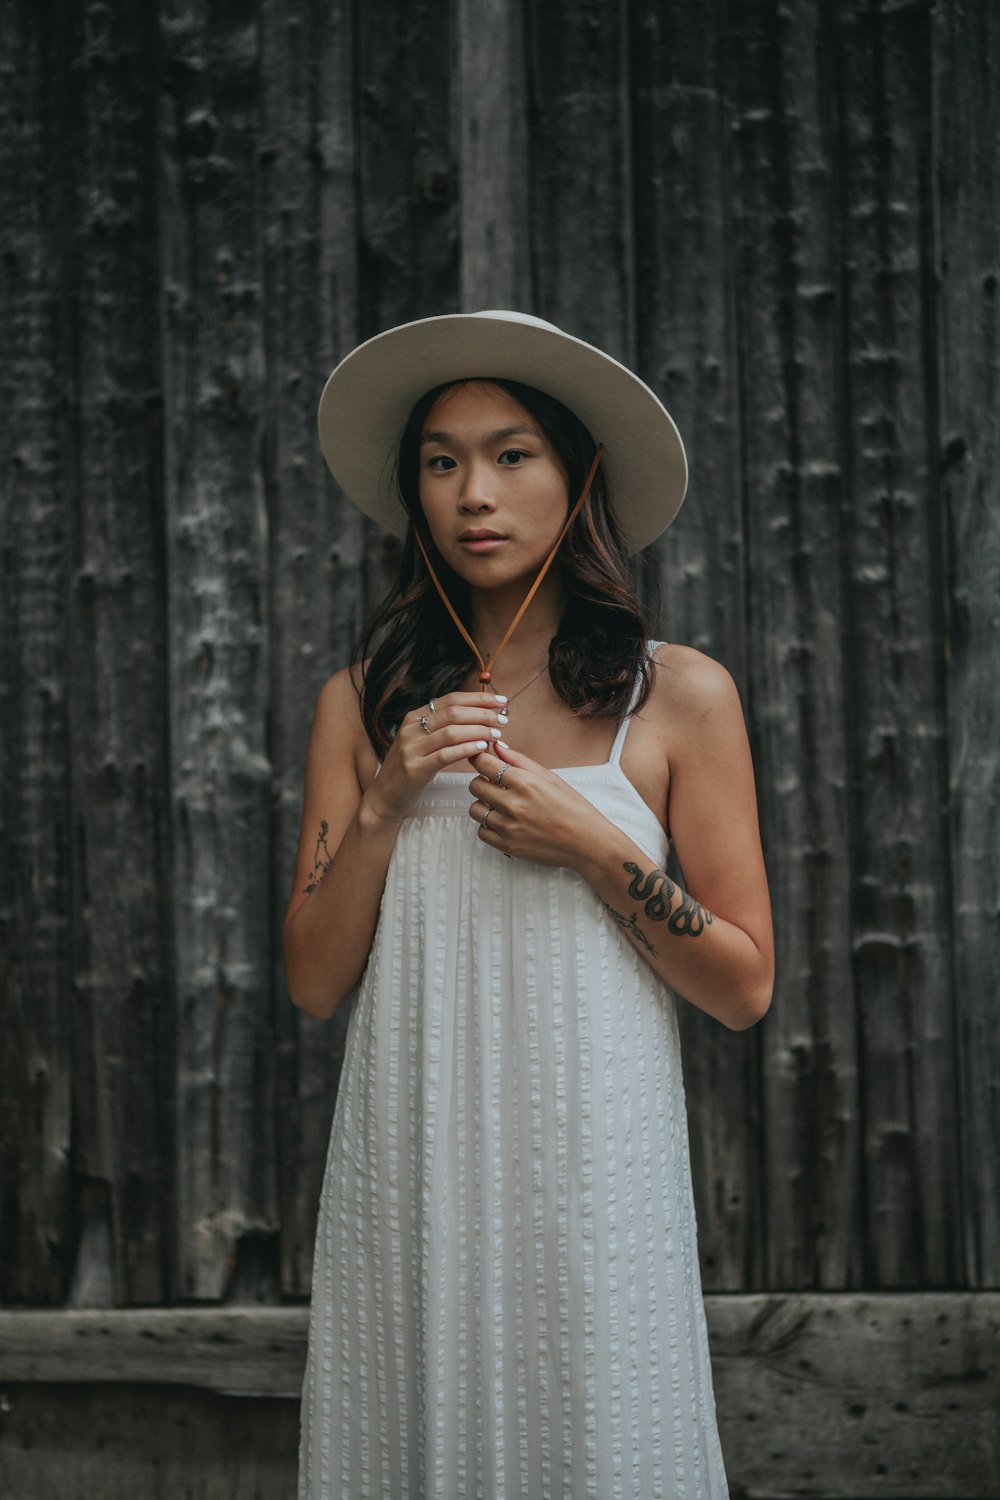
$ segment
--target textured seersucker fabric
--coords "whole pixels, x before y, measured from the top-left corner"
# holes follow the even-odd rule
[[[621,933],[590,886],[572,872],[511,860],[480,842],[468,814],[470,774],[437,776],[400,830],[389,870],[372,954],[352,1006],[319,1208],[301,1417],[298,1500],[728,1500],[702,1296],[675,997]],[[618,765],[629,719],[624,720],[608,763],[559,771],[662,867],[669,850],[664,831]]]

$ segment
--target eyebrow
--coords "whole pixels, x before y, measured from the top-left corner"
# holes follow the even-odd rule
[[[540,435],[533,427],[522,425],[517,425],[499,429],[484,435],[483,441],[485,445],[492,445],[512,436],[521,434],[528,435],[540,440]],[[453,434],[442,431],[434,431],[424,434],[421,440],[421,445],[433,442],[445,444],[453,444],[456,440]]]

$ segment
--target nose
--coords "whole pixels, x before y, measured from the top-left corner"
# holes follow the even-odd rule
[[[491,464],[474,458],[468,465],[460,491],[459,502],[460,510],[467,514],[480,514],[493,511],[495,507],[495,500],[490,479]]]

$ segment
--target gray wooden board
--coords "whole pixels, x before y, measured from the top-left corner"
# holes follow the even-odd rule
[[[456,84],[456,139],[459,167],[460,311],[522,307],[528,280],[528,250],[530,239],[530,209],[526,104],[527,89],[522,7],[499,0],[458,0],[455,13],[458,38],[458,70]]]
[[[260,8],[262,81],[261,222],[265,333],[264,477],[267,512],[271,656],[267,734],[272,769],[271,880],[274,1013],[268,1018],[275,1040],[279,1107],[272,1133],[280,1199],[280,1287],[283,1295],[309,1294],[315,1222],[339,1073],[345,1015],[327,1027],[294,1008],[288,1000],[281,949],[281,932],[298,842],[306,749],[315,701],[324,679],[347,663],[360,618],[364,581],[365,528],[360,514],[335,487],[316,442],[316,411],[325,376],[357,340],[358,262],[357,209],[353,172],[357,149],[353,71],[355,40],[350,5],[315,4],[290,11],[273,0]]]
[[[160,168],[163,283],[165,512],[167,533],[173,888],[178,1039],[176,1084],[177,1142],[176,1236],[179,1296],[220,1299],[239,1282],[241,1254],[265,1261],[277,1227],[274,1133],[274,1061],[270,1022],[271,943],[270,828],[271,767],[267,746],[270,628],[267,593],[267,532],[260,459],[263,388],[262,282],[257,145],[260,130],[259,33],[239,9],[165,0],[161,6]]]
[[[0,507],[0,717],[2,721],[0,1295],[18,1305],[274,1300],[308,1292],[316,1211],[349,1009],[326,1028],[288,1005],[277,951],[293,856],[309,715],[322,679],[346,663],[354,628],[390,575],[398,549],[338,495],[315,446],[315,403],[329,367],[360,337],[402,320],[486,300],[533,308],[634,362],[677,413],[692,456],[692,490],[675,526],[642,565],[665,599],[657,633],[714,654],[732,669],[747,712],[779,945],[777,997],[762,1025],[741,1036],[680,1007],[702,1269],[708,1290],[766,1285],[997,1285],[1000,1254],[998,952],[1000,773],[996,720],[1000,535],[997,528],[997,6],[974,0],[948,4],[752,0],[505,8],[494,0],[230,7],[8,4],[0,69]]]
[[[940,539],[947,561],[946,594],[947,625],[942,645],[947,674],[949,853],[954,964],[955,1030],[958,1052],[957,1097],[960,1101],[962,1274],[971,1286],[1000,1284],[1000,295],[1000,95],[997,88],[997,60],[1000,55],[1000,6],[967,3],[938,6],[935,15],[934,118],[937,123],[936,158],[939,408],[945,514]]]
[[[76,483],[73,572],[69,601],[70,645],[69,706],[72,726],[74,1110],[73,1149],[78,1227],[69,1301],[86,1307],[170,1300],[171,1107],[174,1055],[171,959],[163,892],[170,875],[166,784],[167,714],[160,455],[162,436],[157,265],[148,240],[156,209],[155,93],[146,86],[156,52],[155,17],[144,6],[107,11],[82,6],[77,65],[69,73],[66,107],[79,123],[65,144],[74,185],[73,213],[78,228],[68,250],[70,279],[77,289],[76,420],[69,446]]]
[[[932,149],[929,100],[930,6],[918,4],[882,8],[860,3],[843,7],[839,43],[842,137],[839,155],[843,276],[846,579],[849,605],[845,643],[851,687],[849,737],[852,906],[851,928],[864,1156],[860,1185],[864,1238],[859,1280],[866,1285],[955,1285],[962,1274],[949,891],[941,873],[947,869],[945,694],[942,631],[941,524],[929,288],[932,245],[928,220]]]
[[[629,364],[634,354],[634,293],[631,215],[628,52],[623,7],[598,0],[547,0],[547,4],[526,7],[525,49],[529,60],[532,235],[532,310],[579,337],[590,341]]]
[[[299,1405],[291,1400],[258,1401],[251,1398],[223,1398],[201,1390],[142,1385],[62,1386],[7,1387],[0,1390],[0,1493],[8,1500],[155,1500],[296,1500]]]
[[[0,81],[0,244],[4,256],[0,287],[0,455],[3,588],[0,592],[0,748],[2,775],[0,887],[0,1059],[0,1211],[0,1286],[4,1299],[59,1303],[66,1294],[73,1249],[71,1145],[72,1045],[71,970],[73,822],[67,762],[69,753],[67,601],[72,550],[72,468],[64,439],[71,422],[72,311],[64,261],[65,226],[73,221],[72,194],[65,163],[54,162],[50,137],[59,114],[74,42],[38,6],[6,5]]]
[[[748,710],[757,757],[761,830],[774,916],[776,975],[772,1008],[759,1029],[760,1110],[755,1138],[761,1173],[759,1236],[750,1274],[759,1284],[841,1286],[858,1283],[860,1234],[858,1080],[849,949],[844,937],[849,921],[849,853],[846,828],[843,629],[846,608],[840,578],[843,482],[840,461],[840,388],[831,109],[833,88],[823,16],[813,5],[797,4],[775,13],[768,5],[747,7],[730,63],[735,112],[733,188],[737,243],[736,319],[739,331],[746,559]]]
[[[653,3],[631,7],[629,41],[638,371],[664,402],[681,431],[691,471],[688,491],[678,517],[644,558],[654,637],[693,647],[723,662],[737,683],[753,736],[746,626],[748,572],[740,481],[739,373],[734,308],[730,110],[715,26],[706,24],[701,0],[668,7]],[[683,1000],[678,1009],[703,1281],[707,1290],[738,1286],[758,1274],[760,1243],[758,1156],[758,1032],[734,1033]],[[687,885],[680,861],[671,855],[680,884]]]
[[[707,1296],[705,1301],[721,1440],[734,1497],[845,1497],[893,1500],[988,1500],[1000,1486],[1000,1294],[890,1294]],[[106,1385],[117,1393],[127,1385],[160,1385],[164,1417],[172,1410],[164,1387],[192,1387],[239,1396],[300,1398],[307,1314],[304,1308],[236,1308],[225,1311],[166,1309],[84,1313],[0,1313],[0,1386]],[[7,1444],[17,1436],[7,1422]]]

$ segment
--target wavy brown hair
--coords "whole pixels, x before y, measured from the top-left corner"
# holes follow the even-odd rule
[[[432,541],[419,500],[420,440],[426,416],[443,391],[467,381],[458,379],[434,387],[416,402],[403,429],[396,460],[395,477],[399,496],[409,517],[397,579],[356,645],[355,660],[370,658],[362,679],[361,704],[366,733],[379,759],[384,758],[403,715],[429,699],[457,690],[476,661],[446,611],[413,536],[416,526],[448,597],[467,629],[471,626],[467,583],[447,564]],[[570,527],[551,566],[558,569],[568,599],[549,648],[549,674],[556,693],[581,717],[625,717],[638,671],[643,674],[636,710],[645,704],[652,686],[646,653],[647,624],[631,575],[627,551],[600,464],[586,501]],[[525,384],[504,378],[477,377],[506,391],[536,420],[565,466],[568,478],[567,513],[581,492],[596,449],[594,439],[573,412],[552,396]]]

